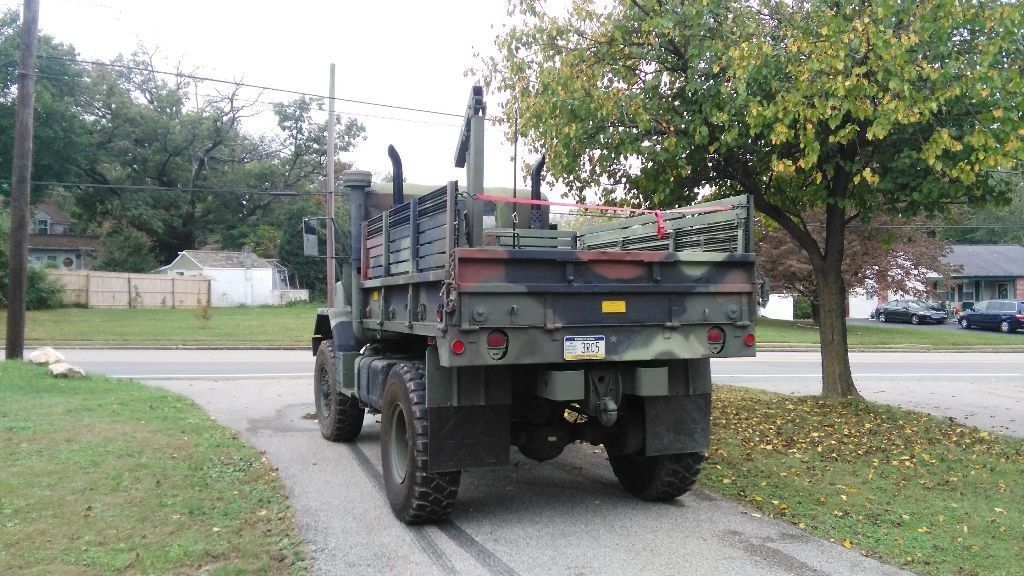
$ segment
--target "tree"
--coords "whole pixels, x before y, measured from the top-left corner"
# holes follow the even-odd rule
[[[281,200],[268,192],[309,192],[321,189],[326,157],[326,121],[316,123],[312,116],[320,102],[304,98],[273,106],[281,133],[258,137],[243,131],[243,123],[259,102],[240,97],[241,85],[232,85],[209,96],[197,96],[200,82],[183,73],[173,76],[157,73],[152,51],[139,50],[130,57],[115,59],[113,68],[98,67],[90,72],[89,115],[94,136],[91,157],[85,159],[83,170],[95,187],[78,192],[74,214],[79,221],[91,223],[93,233],[109,222],[125,223],[147,235],[160,262],[169,262],[179,251],[213,243],[227,249],[238,249],[255,241],[265,245],[277,245],[277,239],[268,239],[265,226],[284,226]],[[338,121],[337,152],[348,152],[364,138],[365,128],[352,119]],[[171,190],[148,189],[147,185]]]
[[[847,292],[843,276],[847,226],[878,212],[906,216],[939,212],[950,202],[979,203],[1008,194],[989,174],[996,169],[1019,169],[1024,151],[1022,44],[1023,13],[1018,2],[936,0],[839,3],[819,1],[721,0],[691,2],[579,0],[561,18],[544,13],[540,0],[511,1],[510,11],[518,20],[496,38],[500,55],[487,62],[489,81],[510,103],[502,110],[510,126],[516,103],[520,111],[519,129],[535,151],[547,150],[551,173],[578,195],[605,182],[621,183],[618,200],[640,206],[669,206],[687,203],[708,187],[753,195],[756,208],[786,231],[806,254],[817,281],[824,395],[857,396],[849,365],[843,306]],[[802,215],[815,210],[824,212],[824,230],[817,236]]]
[[[201,190],[222,188],[225,182],[234,182],[236,167],[246,159],[247,143],[241,131],[241,123],[255,104],[239,97],[240,86],[234,85],[211,96],[197,98],[191,94],[196,86],[187,74],[167,77],[156,72],[153,53],[141,49],[127,58],[116,58],[114,68],[97,67],[91,70],[88,108],[93,137],[90,157],[84,158],[83,173],[96,187],[84,189],[76,197],[76,218],[98,229],[108,222],[126,223],[149,236],[161,261],[172,259],[180,250],[195,248],[201,233],[200,226],[205,204],[212,196]],[[144,190],[146,185],[173,190]]]
[[[104,228],[100,238],[100,243],[95,268],[100,270],[118,272],[132,272],[139,273],[150,272],[157,268],[157,263],[152,253],[152,242],[145,234],[125,224],[108,223]]]
[[[845,240],[843,270],[844,285],[849,289],[866,288],[870,285],[882,291],[892,291],[924,298],[931,295],[925,278],[930,273],[945,275],[953,271],[941,260],[949,251],[948,243],[931,231],[926,232],[928,224],[923,218],[901,220],[876,216],[870,223],[849,226]],[[758,244],[758,267],[773,290],[782,290],[805,297],[810,301],[814,320],[819,322],[819,310],[817,278],[805,251],[780,227],[769,221],[761,223]],[[823,242],[824,227],[812,225],[823,221],[824,213],[819,212],[803,215],[817,241]]]
[[[953,244],[1016,244],[1024,246],[1024,179],[1019,175],[1002,175],[1012,183],[1013,191],[1007,203],[1003,203],[977,206],[964,206],[954,209],[945,222],[950,226],[941,229],[943,237]]]
[[[34,127],[34,139],[32,177],[36,181],[74,181],[82,175],[75,160],[87,150],[89,134],[80,104],[86,85],[84,68],[70,61],[76,56],[73,47],[58,42],[46,34],[40,34],[38,38]],[[19,44],[20,16],[18,11],[9,9],[0,13],[0,183],[0,195],[10,197],[15,103]],[[32,190],[32,201],[39,201],[45,198],[48,188],[36,186]]]

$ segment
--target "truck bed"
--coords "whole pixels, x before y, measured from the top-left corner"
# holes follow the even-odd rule
[[[386,211],[366,222],[363,229],[361,282],[363,309],[359,311],[363,330],[381,340],[412,333],[436,338],[443,366],[555,363],[565,362],[572,337],[601,337],[604,362],[754,355],[753,347],[744,340],[752,332],[757,306],[751,231],[751,206],[747,197],[730,198],[663,215],[660,227],[656,215],[627,218],[578,230],[484,230],[484,246],[466,247],[466,205],[474,199],[460,196],[454,183]],[[483,342],[491,329],[506,332],[510,349],[499,362],[489,357]],[[722,326],[728,338],[717,353],[708,348],[708,328]],[[457,338],[467,346],[465,352],[455,355],[448,344]]]

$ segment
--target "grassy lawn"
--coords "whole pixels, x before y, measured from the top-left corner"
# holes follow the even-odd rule
[[[911,326],[901,327],[854,323],[848,325],[848,339],[850,347],[863,348],[878,348],[907,347],[970,348],[974,346],[985,350],[994,346],[1019,348],[1024,349],[1024,339],[1018,336],[977,330],[949,330],[931,326]],[[761,318],[757,324],[757,335],[759,344],[779,344],[817,346],[819,342],[818,328],[809,321],[787,321]]]
[[[96,309],[70,308],[28,312],[26,335],[29,345],[72,345],[81,343],[150,345],[253,346],[305,346],[309,343],[318,304],[306,304],[283,307],[210,308],[206,319],[200,311],[183,309]],[[865,348],[922,347],[990,349],[994,346],[1024,348],[1024,337],[974,330],[949,330],[932,327],[901,327],[849,324],[850,347]],[[815,347],[818,343],[818,329],[808,321],[791,322],[761,318],[758,323],[757,332],[759,344]],[[6,324],[6,311],[0,309],[0,324]]]
[[[796,397],[727,386],[715,387],[712,448],[702,481],[707,488],[747,503],[762,515],[780,518],[844,546],[924,574],[967,576],[1024,575],[1024,441],[1002,437],[979,429],[919,413],[859,401],[833,402],[814,397]]]
[[[217,425],[189,400],[135,383],[98,377],[73,380],[54,380],[45,368],[14,362],[0,362],[0,521],[0,575],[177,574],[245,575],[252,574],[305,574],[303,546],[297,538],[281,482],[260,454],[233,437],[231,432]]]
[[[260,346],[309,345],[315,319],[317,304],[306,304],[282,307],[208,308],[208,318],[204,318],[200,310],[178,309],[100,309],[68,308],[28,312],[26,326],[26,341],[36,344],[62,345],[93,342],[116,344],[162,345],[249,345]],[[0,321],[6,323],[6,311],[0,311]]]

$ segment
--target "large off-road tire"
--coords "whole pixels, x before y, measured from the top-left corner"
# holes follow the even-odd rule
[[[433,522],[446,518],[454,508],[460,483],[461,471],[428,473],[428,416],[423,366],[412,363],[399,363],[392,368],[386,381],[382,405],[381,428],[381,451],[384,482],[389,503],[396,517],[406,524],[419,524]]]
[[[325,439],[335,442],[348,442],[354,440],[359,434],[363,426],[364,410],[356,398],[345,395],[339,391],[336,380],[333,340],[323,340],[320,345],[317,352],[314,374],[314,393],[317,417],[321,434]]]
[[[693,487],[702,469],[705,456],[700,452],[649,456],[632,454],[609,457],[613,471],[622,486],[630,493],[644,500],[662,502],[671,500],[683,495]]]

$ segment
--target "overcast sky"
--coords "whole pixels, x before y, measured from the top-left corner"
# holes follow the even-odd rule
[[[492,53],[494,36],[507,20],[505,0],[368,0],[315,1],[219,0],[41,0],[40,29],[75,48],[83,59],[108,59],[131,52],[138,44],[157,49],[169,68],[179,61],[184,69],[195,69],[197,74],[319,94],[328,94],[330,62],[337,64],[337,97],[463,114],[473,79],[463,74],[474,63],[474,50]],[[391,171],[385,148],[393,143],[402,155],[407,181],[438,185],[455,178],[464,181],[464,171],[454,168],[453,161],[460,119],[337,102],[337,111],[354,115],[367,126],[368,139],[355,151],[341,156],[362,168],[381,174]],[[499,126],[488,130],[486,186],[511,186],[513,177],[512,150]],[[290,100],[294,96],[266,91],[260,99],[266,102]],[[19,7],[20,2],[3,0],[0,7]],[[266,118],[249,126],[253,130],[269,124]],[[492,114],[497,115],[497,100],[490,98]],[[376,118],[369,115],[409,120]]]

